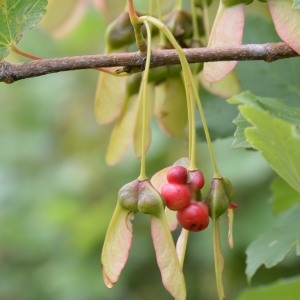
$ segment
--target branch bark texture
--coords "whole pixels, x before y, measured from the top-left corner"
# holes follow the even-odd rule
[[[11,83],[22,79],[31,78],[58,72],[85,69],[90,69],[115,67],[119,67],[124,70],[137,69],[143,70],[145,63],[145,56],[139,52],[131,52],[129,53],[121,53],[77,56],[34,60],[26,62],[12,64],[5,61],[0,62],[0,82]],[[228,48],[193,48],[183,49],[189,63],[206,62],[229,61],[235,60],[236,61],[259,60],[270,62],[281,59],[299,56],[294,50],[284,43],[269,43],[265,44],[252,44],[244,45]],[[151,68],[167,65],[180,64],[179,58],[175,50],[153,50],[151,58]]]

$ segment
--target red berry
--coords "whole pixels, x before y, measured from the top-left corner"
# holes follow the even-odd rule
[[[188,186],[183,184],[180,184],[170,183],[163,186],[161,193],[162,197],[164,200],[167,207],[171,210],[180,210],[184,208],[189,205],[191,198],[191,192]]]
[[[203,202],[201,202],[191,201],[189,205],[185,208],[184,209],[177,212],[177,219],[179,223],[180,223],[182,227],[190,231],[194,231],[195,232],[203,230],[208,227],[209,221],[209,210],[207,205]]]
[[[182,166],[173,166],[169,171],[167,175],[167,179],[169,183],[184,184],[188,183],[187,182],[188,172],[186,168]]]
[[[201,171],[197,170],[195,171],[191,171],[189,172],[190,182],[189,182],[191,190],[194,192],[196,192],[200,190],[204,185],[205,182],[203,173]]]

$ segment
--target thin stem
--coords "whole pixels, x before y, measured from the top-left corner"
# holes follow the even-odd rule
[[[193,31],[193,40],[197,41],[198,39],[199,41],[199,31],[197,19],[197,15],[195,3],[195,0],[191,0],[191,11],[192,15]]]
[[[146,121],[147,117],[146,104],[146,96],[148,79],[150,67],[151,57],[151,30],[148,22],[146,20],[144,23],[147,33],[147,52],[145,69],[142,80],[141,84],[141,88],[142,114],[142,120],[143,118],[142,127],[142,141],[141,162],[141,166],[139,178],[140,181],[147,179],[146,170],[146,159],[147,145],[146,140],[147,130]]]
[[[25,57],[35,60],[43,59],[42,58],[28,53],[23,51],[19,49],[14,45],[12,47],[11,45],[11,50],[20,55],[24,57]]]
[[[224,266],[224,261],[221,249],[220,232],[219,219],[214,216],[212,217],[213,227],[213,247],[215,266],[215,274],[216,278],[217,290],[219,298],[219,300],[225,300],[225,295],[223,287],[222,279],[222,275]]]
[[[139,18],[136,13],[134,7],[133,2],[132,0],[128,0],[128,11],[131,23],[134,29],[135,36],[136,40],[136,44],[141,53],[145,53],[147,50],[147,46],[144,39],[142,32],[142,24],[139,23]]]

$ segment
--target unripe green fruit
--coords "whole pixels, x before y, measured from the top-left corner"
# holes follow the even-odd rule
[[[230,203],[234,198],[234,190],[233,186],[231,182],[227,177],[223,177],[225,189],[225,191],[229,201]]]
[[[244,4],[247,5],[253,2],[255,0],[222,0],[222,2],[224,5],[228,7],[240,4]]]
[[[193,33],[193,28],[192,17],[190,13],[186,11],[180,10],[178,11],[174,11],[169,14],[167,20],[166,18],[165,24],[172,33],[177,40],[181,40],[181,41],[192,37]]]
[[[124,185],[119,191],[118,196],[118,200],[121,206],[127,210],[134,212],[138,212],[138,193],[139,181],[140,180],[136,179]]]
[[[122,12],[108,27],[106,31],[106,41],[110,49],[110,50],[122,48],[123,47],[129,45],[135,41],[134,29],[133,29],[128,12]]]
[[[227,194],[226,195],[225,183],[223,178],[212,178],[211,188],[208,195],[204,198],[204,202],[208,205],[209,209],[209,213],[211,217],[216,217],[216,218],[220,216],[225,212],[226,212],[229,206],[229,200]]]
[[[153,215],[157,217],[159,217],[162,212],[163,212],[164,208],[164,204],[162,199],[160,195],[155,188],[154,188],[149,180],[143,180],[145,181],[140,181],[138,187],[138,211],[147,214]]]

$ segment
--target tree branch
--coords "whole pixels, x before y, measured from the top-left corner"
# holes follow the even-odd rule
[[[130,53],[118,53],[67,57],[48,59],[42,59],[13,64],[4,61],[0,62],[0,82],[11,83],[23,79],[35,77],[58,72],[85,69],[91,69],[109,67],[117,67],[124,68],[125,71],[132,68],[136,69],[143,70],[145,62],[145,56],[139,52],[132,52]],[[267,62],[271,62],[276,60],[281,59],[299,56],[295,51],[286,44],[282,43],[251,44],[227,48],[194,48],[184,49],[185,54],[189,63],[237,60],[235,61],[258,60],[263,60]],[[166,65],[172,65],[181,63],[175,50],[153,50],[151,58],[151,68]]]

